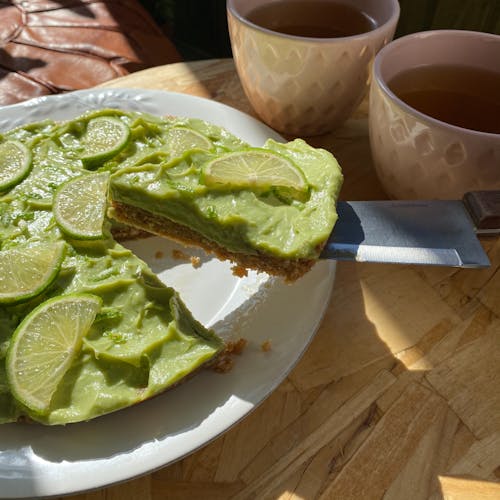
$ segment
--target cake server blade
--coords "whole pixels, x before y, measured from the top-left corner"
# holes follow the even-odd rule
[[[490,266],[490,262],[477,237],[478,233],[487,233],[498,232],[499,221],[500,191],[466,193],[464,200],[372,201],[341,201],[337,203],[338,220],[330,237],[321,254],[321,258],[367,262],[411,264],[436,265],[469,268],[481,268]]]

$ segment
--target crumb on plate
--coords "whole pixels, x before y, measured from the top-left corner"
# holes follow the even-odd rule
[[[218,360],[213,366],[214,371],[218,372],[219,373],[226,373],[230,371],[233,367],[234,365],[234,360],[228,355],[222,355]]]
[[[190,259],[191,263],[193,267],[193,268],[197,268],[201,266],[201,258],[197,256],[191,256]]]
[[[241,355],[247,344],[247,339],[241,338],[236,341],[231,341],[227,342],[225,350],[219,357],[216,362],[212,366],[213,370],[219,373],[226,373],[230,371],[233,367],[235,362],[232,356],[235,355]]]
[[[231,354],[241,355],[247,344],[247,340],[243,338],[241,338],[234,342],[228,342],[227,349],[225,350]]]
[[[261,345],[261,350],[264,352],[268,352],[272,349],[271,342],[270,340],[265,340]]]

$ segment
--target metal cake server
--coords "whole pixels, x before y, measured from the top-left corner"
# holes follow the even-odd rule
[[[490,262],[476,235],[500,232],[500,191],[477,191],[466,194],[462,200],[442,200],[368,201],[338,202],[337,207],[339,218],[330,237],[321,254],[321,258],[367,262],[412,264],[435,265],[470,268],[481,268],[490,266]]]

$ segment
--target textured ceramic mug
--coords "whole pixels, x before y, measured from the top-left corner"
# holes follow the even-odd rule
[[[361,10],[375,22],[375,28],[365,33],[339,38],[311,38],[284,34],[261,27],[249,21],[247,17],[252,10],[274,0],[227,0],[228,23],[234,60],[244,90],[254,109],[261,119],[276,130],[292,135],[302,136],[315,135],[330,131],[342,124],[354,111],[365,95],[368,88],[371,64],[376,53],[393,38],[399,15],[399,4],[397,0],[341,0]],[[291,3],[295,0],[280,0]]]
[[[386,192],[393,199],[460,199],[466,191],[500,189],[500,134],[489,133],[466,129],[437,120],[414,109],[398,98],[389,88],[388,82],[401,72],[422,65],[463,65],[500,72],[500,36],[484,33],[454,30],[438,30],[412,34],[393,41],[378,53],[375,59],[370,94],[369,127],[371,148],[376,171]]]

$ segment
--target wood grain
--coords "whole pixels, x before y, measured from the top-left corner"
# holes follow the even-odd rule
[[[310,500],[315,499],[433,499],[471,500],[500,499],[500,272],[500,244],[496,236],[481,240],[492,261],[491,268],[479,271],[409,266],[339,263],[331,302],[316,337],[295,369],[268,399],[240,423],[208,445],[175,464],[126,483],[67,498],[71,500],[248,499]],[[253,113],[244,95],[231,60],[211,60],[154,68],[106,83],[105,87],[133,87],[171,90],[210,98]],[[341,195],[343,199],[380,199],[385,197],[372,166],[368,137],[366,100],[343,128],[324,136],[307,139],[312,145],[327,148],[336,155],[344,169],[345,181]]]

